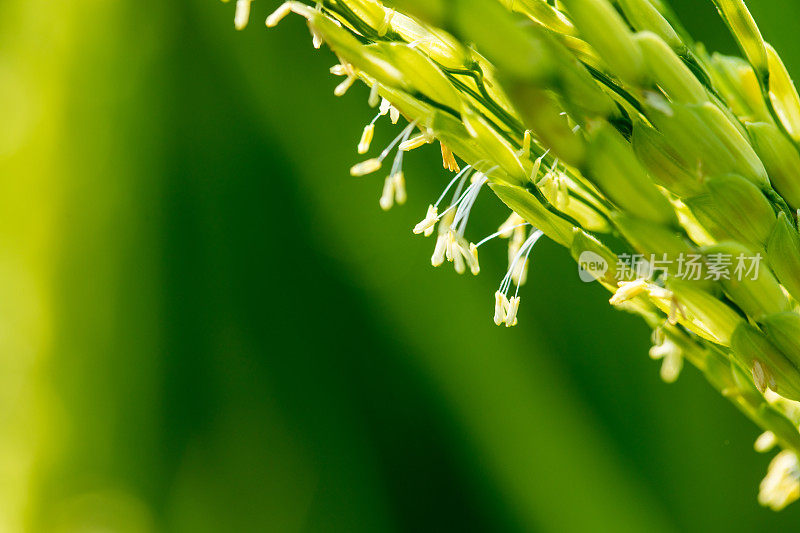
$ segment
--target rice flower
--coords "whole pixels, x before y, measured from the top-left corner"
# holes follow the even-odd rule
[[[326,44],[340,60],[330,73],[344,77],[333,93],[340,97],[357,81],[371,88],[367,104],[378,109],[357,143],[357,152],[367,158],[351,167],[353,177],[375,174],[393,157],[378,200],[383,210],[406,201],[404,156],[438,141],[445,173],[453,173],[412,233],[435,237],[431,265],[451,263],[457,273],[480,273],[478,250],[491,239],[508,239],[508,269],[494,295],[494,323],[508,327],[519,324],[520,290],[528,277],[536,243],[545,237],[567,248],[578,263],[581,280],[599,282],[611,292],[611,305],[641,315],[654,332],[650,357],[660,361],[663,381],[673,382],[688,362],[764,432],[755,445],[760,452],[780,448],[761,486],[759,502],[777,511],[800,497],[800,313],[800,236],[797,229],[800,204],[800,97],[777,51],[766,42],[743,0],[712,0],[742,52],[742,58],[710,54],[683,27],[663,0],[596,0],[530,1],[455,0],[444,5],[428,0],[324,0],[310,4],[293,0],[280,5],[265,21],[269,28],[291,13],[304,17],[309,25],[315,47]],[[491,236],[472,235],[467,222],[485,194],[495,194],[509,209],[508,217]],[[369,156],[376,127],[390,128],[404,118],[395,139],[375,155]],[[243,29],[249,18],[250,0],[236,0],[235,27]]]

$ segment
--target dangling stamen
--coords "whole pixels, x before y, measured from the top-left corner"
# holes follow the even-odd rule
[[[651,348],[648,355],[655,360],[662,360],[660,375],[663,381],[667,383],[672,383],[676,381],[683,367],[683,359],[682,352],[679,346],[669,339],[662,339],[662,341]]]
[[[358,153],[363,154],[367,152],[374,135],[374,125],[380,117],[387,113],[382,110],[380,110],[365,127],[358,146]],[[373,87],[377,87],[377,83]],[[405,129],[401,134],[405,133]]]
[[[453,224],[457,227],[459,235],[463,235],[469,215],[482,187],[488,180],[482,173],[475,173],[476,180],[470,185],[465,193],[462,201],[460,201]]]
[[[428,144],[433,141],[433,133],[429,130],[427,131],[407,140],[400,144],[399,151],[409,151],[419,147],[425,144]]]
[[[406,187],[405,183],[404,174],[402,170],[394,175],[395,185],[395,202],[399,205],[403,205],[406,203],[407,197]]]
[[[337,64],[330,67],[329,72],[336,76],[347,76],[350,72],[345,65],[341,64]]]
[[[432,235],[436,224],[449,210],[439,215],[438,212],[438,207],[452,186],[460,179],[465,180],[472,167],[468,165],[452,179],[438,199],[435,204],[429,206],[425,218],[416,225],[412,231],[416,234],[424,233],[425,237]]]
[[[641,278],[636,280],[628,282],[619,282],[617,291],[614,294],[610,299],[609,303],[614,306],[620,305],[634,298],[648,290],[648,283],[645,279]]]
[[[356,80],[356,76],[349,74],[334,90],[334,95],[338,97],[343,96]]]
[[[505,320],[506,327],[512,327],[518,325],[517,315],[520,303],[520,298],[517,296],[513,296],[515,297],[510,298]]]
[[[778,511],[800,498],[800,462],[795,452],[790,450],[782,450],[770,463],[767,474],[760,485],[758,500],[763,505],[768,506],[772,509]]]
[[[478,252],[477,245],[473,243],[470,243],[468,254],[465,254],[465,257],[473,275],[479,275],[480,271]]]
[[[464,259],[459,244],[456,242],[453,247],[453,258],[454,268],[457,274],[461,275],[466,271],[466,267]]]
[[[506,314],[509,304],[509,302],[505,294],[498,290],[495,294],[495,304],[494,323],[498,326],[502,325],[506,319]]]
[[[372,138],[375,134],[375,124],[371,122],[365,126],[364,125],[364,130],[361,134],[361,140],[358,141],[358,154],[366,154],[369,150],[369,146],[372,141]]]
[[[320,49],[323,43],[323,39],[321,34],[317,31],[315,27],[309,25],[310,32],[312,36],[312,46],[316,49]]]
[[[529,255],[537,241],[543,236],[543,232],[539,230],[535,230],[528,238],[520,249],[513,261],[508,271],[502,281],[498,292],[506,298],[512,282],[513,272],[521,259],[523,259],[523,264],[527,263]],[[517,314],[520,302],[519,291],[519,285],[517,285],[514,296],[508,300],[504,321],[507,327],[511,327],[517,325]],[[499,315],[496,302],[496,310],[495,323]]]
[[[350,174],[355,177],[362,176],[372,173],[380,169],[382,161],[378,158],[371,158],[373,159],[366,160],[355,165],[350,169]]]
[[[358,146],[357,150],[359,154],[365,154],[369,149],[369,147],[374,135],[374,128],[375,130],[374,122],[370,122],[364,129],[360,140]]]
[[[395,192],[395,181],[391,175],[387,177],[384,183],[383,191],[379,201],[380,207],[385,211],[389,210],[393,204]]]
[[[370,88],[370,93],[368,99],[368,105],[373,108],[379,105],[380,100],[379,89],[379,84],[375,81]]]
[[[383,193],[380,199],[380,204],[383,210],[387,210],[391,208],[395,201],[402,205],[406,200],[405,182],[402,170],[402,164],[404,151],[398,149],[389,175],[386,179],[384,186]],[[403,130],[400,145],[407,141],[413,129],[413,124]],[[380,155],[388,154],[387,149]]]
[[[508,260],[509,268],[525,242],[527,238],[526,230],[524,227],[520,227],[514,230],[508,246]]]
[[[543,236],[543,232],[540,230],[533,231],[517,253],[501,283],[500,288],[501,291],[507,294],[508,291],[512,282],[512,272],[523,255],[530,246],[531,249],[539,239]]]
[[[400,114],[399,110],[395,107],[394,106],[390,106],[389,111],[390,119],[392,123],[392,124],[396,124],[399,120]]]
[[[382,162],[396,145],[409,135],[416,123],[417,122],[412,122],[383,150],[379,156],[359,163],[353,166],[350,170],[351,176],[362,176],[376,171],[381,168]]]
[[[463,187],[464,182],[469,175],[473,169],[471,165],[467,165],[464,169],[459,172],[448,184],[434,205],[438,207],[449,191],[454,184],[459,180],[461,181],[453,197],[456,198],[460,195],[461,188]]]
[[[293,10],[293,4],[296,2],[286,2],[281,5],[271,14],[267,17],[266,22],[266,26],[270,28],[274,27]]]
[[[447,254],[448,237],[450,232],[450,224],[452,221],[454,214],[451,210],[449,213],[444,213],[440,218],[439,230],[435,247],[431,260],[432,266],[437,267],[443,264]]]
[[[392,106],[390,102],[386,99],[382,97],[379,107],[379,116],[380,114],[382,116],[388,114]]]
[[[445,257],[451,263],[456,255],[456,249],[455,251],[456,244],[455,239],[455,235],[451,228],[447,230],[446,237],[446,248]],[[452,222],[449,226],[452,227]]]
[[[423,234],[427,237],[431,235],[438,220],[438,209],[433,205],[429,205],[425,218],[416,225],[412,230],[414,234]]]
[[[773,432],[769,431],[764,431],[757,439],[754,444],[754,448],[757,452],[764,453],[768,452],[777,445],[777,437]]]
[[[235,10],[234,24],[236,30],[243,30],[249,22],[250,10],[252,0],[237,0]]]
[[[515,295],[518,301],[518,297],[520,286],[526,282],[528,266],[528,259],[535,244],[543,234],[540,231],[538,235],[535,233],[531,235],[532,239],[529,238],[530,243],[528,244],[523,261],[518,264],[518,268],[516,274],[517,278],[515,280],[516,286]]]

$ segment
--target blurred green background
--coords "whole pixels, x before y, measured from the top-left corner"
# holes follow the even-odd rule
[[[523,288],[519,328],[496,328],[491,321],[494,292],[505,269],[503,243],[492,243],[482,254],[483,273],[474,279],[428,265],[433,242],[411,235],[410,229],[447,180],[435,149],[414,151],[407,158],[410,203],[385,215],[378,207],[381,177],[349,178],[360,130],[371,117],[363,86],[336,100],[329,51],[314,51],[302,20],[292,17],[270,32],[260,22],[278,3],[256,0],[248,30],[233,31],[233,6],[210,0],[111,2],[100,0],[7,0],[0,7],[0,531],[84,532],[351,531],[786,531],[797,527],[800,505],[778,514],[757,507],[756,489],[770,459],[751,450],[758,431],[688,368],[674,386],[658,381],[658,364],[647,359],[648,330],[635,318],[610,310],[604,290],[581,283],[566,252],[546,241],[536,248],[529,284]],[[800,5],[791,1],[752,0],[748,3],[768,38],[800,76],[796,27]],[[716,50],[734,50],[709,1],[675,1],[686,25]],[[480,197],[469,230],[474,237],[490,231],[504,218],[502,206],[489,195]],[[379,123],[376,145],[395,135],[387,122]]]

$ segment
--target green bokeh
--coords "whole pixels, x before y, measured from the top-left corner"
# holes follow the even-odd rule
[[[474,279],[428,265],[433,243],[409,232],[448,179],[435,148],[410,152],[406,163],[410,202],[384,215],[378,205],[381,177],[349,178],[361,129],[372,116],[363,86],[336,100],[330,52],[313,50],[302,19],[290,18],[270,32],[260,23],[275,3],[257,0],[246,32],[232,30],[232,5],[209,0],[111,3],[87,0],[44,2],[33,23],[20,0],[3,7],[8,22],[43,29],[37,65],[26,71],[31,83],[51,84],[49,70],[58,66],[57,103],[33,130],[55,148],[50,156],[53,206],[30,205],[31,220],[46,208],[54,233],[47,263],[51,331],[34,373],[41,400],[25,408],[40,429],[23,517],[31,531],[89,531],[93,525],[115,531],[789,531],[800,519],[798,505],[778,514],[758,507],[755,493],[770,459],[751,450],[758,431],[688,367],[674,386],[659,382],[658,364],[648,359],[648,331],[638,319],[612,310],[603,289],[581,283],[567,253],[549,241],[537,246],[516,329],[496,328],[491,321],[494,290],[503,274],[506,251],[498,241],[482,249],[482,274]],[[753,0],[747,3],[793,72],[800,74],[800,52],[794,27],[800,8],[787,1]],[[735,51],[709,1],[673,1],[688,28],[716,50]],[[468,229],[477,237],[493,230],[505,216],[498,201],[486,194],[479,201]],[[0,160],[0,171],[23,184],[37,156]],[[374,144],[383,144],[397,130],[380,121]],[[14,234],[15,219],[3,219],[4,234]]]

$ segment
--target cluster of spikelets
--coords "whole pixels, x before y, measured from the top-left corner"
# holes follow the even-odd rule
[[[440,143],[444,167],[456,175],[413,232],[436,237],[433,265],[451,261],[458,272],[479,273],[478,248],[493,237],[509,239],[509,270],[495,296],[495,323],[514,326],[530,252],[542,235],[568,248],[576,259],[588,252],[607,267],[592,273],[613,293],[611,304],[642,315],[654,331],[651,357],[663,359],[662,378],[674,381],[686,359],[704,373],[710,383],[765,431],[755,445],[759,451],[783,448],[771,464],[759,495],[761,503],[778,510],[800,497],[800,240],[797,211],[800,206],[800,98],[777,52],[765,42],[742,0],[713,0],[745,58],[710,54],[686,32],[663,0],[398,0],[387,6],[375,0],[324,0],[314,5],[293,1],[284,3],[265,22],[272,27],[291,11],[307,19],[315,48],[325,44],[340,58],[332,73],[345,78],[334,90],[340,96],[358,79],[370,87],[369,105],[378,109],[357,147],[360,154],[368,153],[376,122],[385,115],[394,124],[403,116],[409,122],[387,149],[351,168],[356,177],[379,171],[391,153],[395,154],[379,203],[385,209],[405,200],[404,152],[435,141]],[[511,209],[511,215],[495,234],[473,243],[465,235],[469,214],[480,191],[487,187]],[[713,257],[763,257],[757,275],[739,278],[715,275]],[[659,258],[666,266],[623,281],[618,270],[623,255]],[[679,275],[684,257],[697,257],[701,275],[689,280]],[[235,21],[239,29],[247,24],[250,0],[238,0]]]

